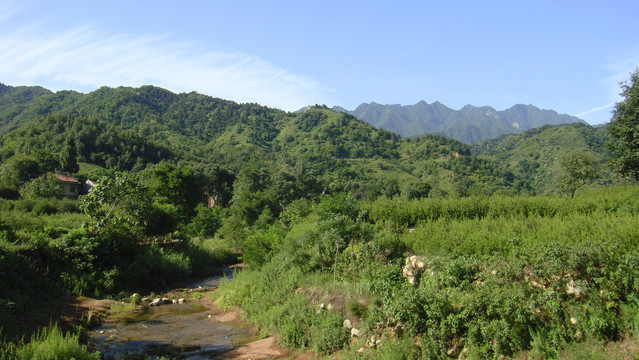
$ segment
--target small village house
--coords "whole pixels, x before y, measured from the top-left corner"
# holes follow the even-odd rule
[[[58,174],[54,174],[57,180],[60,187],[61,194],[65,197],[70,198],[77,198],[79,193],[80,182],[70,176],[66,175]]]

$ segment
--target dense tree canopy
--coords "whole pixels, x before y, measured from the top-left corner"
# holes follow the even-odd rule
[[[616,104],[608,131],[613,140],[609,144],[613,154],[611,162],[614,168],[622,175],[639,181],[639,68],[631,74],[629,82],[625,82],[621,84],[623,100]]]
[[[177,94],[153,86],[108,88],[104,87],[87,94],[70,91],[50,92],[40,88],[4,86],[0,102],[8,106],[0,108],[0,134],[1,156],[0,175],[5,186],[16,189],[30,179],[51,171],[75,172],[73,148],[83,176],[95,178],[114,171],[140,171],[166,160],[174,164],[186,164],[200,174],[204,193],[218,198],[218,204],[228,205],[232,197],[241,191],[241,182],[233,189],[234,178],[246,168],[254,168],[268,174],[267,187],[259,190],[272,211],[278,213],[286,203],[300,197],[311,198],[323,193],[350,192],[359,198],[373,199],[380,196],[429,197],[484,195],[499,191],[505,193],[537,193],[558,192],[559,158],[573,149],[602,154],[600,131],[583,124],[545,128],[472,146],[442,136],[430,135],[414,139],[404,139],[393,133],[375,128],[351,115],[338,113],[323,106],[316,106],[299,113],[289,113],[253,104],[240,104],[195,93]],[[603,156],[597,155],[595,160],[601,163]]]

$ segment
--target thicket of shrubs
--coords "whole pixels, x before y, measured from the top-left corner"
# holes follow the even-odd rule
[[[325,195],[316,200],[296,199],[274,213],[267,206],[261,213],[244,213],[252,199],[240,199],[227,208],[212,209],[163,197],[123,174],[106,181],[105,187],[78,201],[38,198],[0,201],[0,318],[4,340],[16,340],[29,329],[21,320],[35,312],[46,318],[48,309],[64,294],[103,296],[169,286],[172,282],[201,273],[212,265],[237,261],[233,248],[242,248],[241,260],[251,265],[231,282],[222,283],[215,296],[221,307],[241,306],[248,318],[266,333],[277,333],[283,346],[313,349],[318,355],[340,351],[345,358],[357,358],[363,351],[369,358],[445,358],[452,355],[473,358],[511,357],[524,352],[536,357],[555,358],[578,343],[592,349],[606,343],[633,338],[639,333],[639,232],[639,190],[635,187],[603,188],[580,193],[573,199],[552,196],[406,200],[392,199],[361,201],[344,194]],[[425,265],[415,287],[402,275],[406,256],[417,255]],[[23,344],[7,341],[2,347],[4,357],[14,356]],[[51,330],[45,334],[61,344],[69,339]],[[360,333],[353,338],[343,322],[347,319]],[[122,201],[121,185],[131,187]],[[32,342],[49,343],[43,335]]]
[[[356,357],[361,347],[370,358],[444,358],[461,355],[466,358],[510,357],[525,352],[535,357],[558,358],[563,350],[579,343],[590,349],[599,348],[599,344],[634,338],[639,332],[639,236],[637,229],[639,198],[636,187],[602,189],[586,192],[572,199],[560,197],[437,199],[403,202],[388,199],[363,204],[342,196],[324,197],[317,203],[296,204],[285,210],[267,230],[256,230],[246,238],[244,260],[251,263],[251,268],[238,273],[233,281],[221,285],[215,296],[221,306],[241,306],[248,318],[265,331],[277,333],[283,345],[298,348],[311,348],[322,355],[342,348],[346,357]],[[417,254],[426,265],[417,286],[410,285],[402,273],[406,256]],[[348,318],[362,333],[350,339],[342,323]],[[383,341],[370,348],[372,336]]]
[[[34,330],[32,324],[39,321],[46,321],[57,303],[66,295],[86,295],[96,297],[114,296],[121,292],[138,292],[165,288],[176,282],[210,271],[216,266],[237,262],[237,252],[232,246],[212,237],[199,237],[199,228],[209,226],[206,219],[187,223],[193,232],[175,232],[156,237],[142,237],[125,224],[107,227],[96,233],[91,226],[92,219],[80,211],[80,203],[74,200],[42,199],[0,200],[0,339],[13,341]],[[45,213],[40,209],[52,209]]]

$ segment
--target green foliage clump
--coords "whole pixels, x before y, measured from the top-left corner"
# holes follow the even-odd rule
[[[29,343],[17,345],[9,345],[4,349],[0,348],[0,359],[33,360],[50,360],[65,359],[88,360],[99,360],[101,357],[99,352],[90,352],[83,346],[79,344],[79,335],[70,333],[64,334],[55,324],[40,331],[31,338]]]
[[[612,152],[611,164],[621,175],[626,176],[635,180],[639,180],[639,156],[638,152],[639,148],[637,130],[639,127],[639,69],[636,69],[630,76],[630,81],[621,84],[622,90],[621,95],[624,99],[615,105],[612,118],[608,130],[612,140],[609,143],[609,147]]]
[[[568,194],[573,198],[576,191],[583,186],[597,179],[599,176],[596,166],[596,162],[589,156],[582,153],[571,153],[562,159],[561,164],[563,172],[560,178],[561,182],[561,191]]]
[[[48,175],[44,175],[37,178],[31,180],[25,183],[22,187],[20,192],[23,198],[31,199],[46,198],[61,198],[61,193],[60,186],[57,180],[54,176]]]
[[[146,229],[149,219],[150,197],[148,192],[138,178],[130,174],[121,173],[112,178],[106,177],[100,180],[90,193],[81,198],[82,209],[91,219],[89,227],[93,233],[97,234],[103,231],[113,231],[113,229],[124,229],[134,234],[142,234]]]
[[[311,336],[313,340],[313,347],[315,352],[320,355],[327,355],[335,352],[343,348],[349,342],[349,334],[347,329],[342,325],[344,320],[341,315],[333,314],[328,314],[322,315],[317,323],[311,329]]]
[[[224,211],[220,205],[211,209],[202,204],[198,204],[194,210],[195,214],[191,219],[189,223],[184,226],[186,232],[194,236],[213,237],[221,226]]]

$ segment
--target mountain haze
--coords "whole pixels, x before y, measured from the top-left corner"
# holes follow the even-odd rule
[[[395,132],[404,137],[414,137],[429,134],[443,135],[467,143],[471,143],[494,138],[506,134],[514,134],[545,125],[558,125],[584,121],[576,117],[564,114],[559,114],[552,110],[543,110],[531,105],[525,105],[519,104],[502,111],[498,111],[488,106],[478,107],[467,105],[459,110],[452,109],[438,102],[428,104],[423,100],[414,105],[382,105],[374,102],[361,104],[356,109],[351,111],[340,107],[333,107],[336,111],[350,114],[379,128]]]

